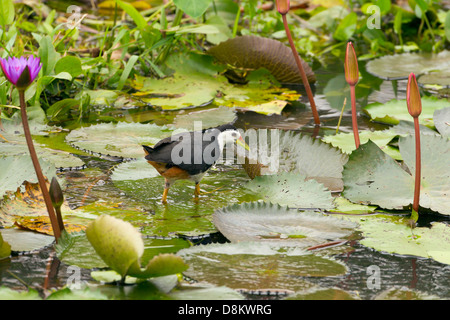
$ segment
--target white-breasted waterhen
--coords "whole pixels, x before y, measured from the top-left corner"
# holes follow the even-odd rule
[[[195,182],[195,199],[198,199],[200,192],[200,188],[199,184],[205,174],[216,162],[219,159],[223,149],[227,144],[238,143],[246,149],[249,148],[241,136],[238,130],[231,124],[227,124],[199,131],[180,133],[164,139],[160,141],[152,147],[142,145],[146,154],[145,158],[165,179],[165,187],[162,199],[162,203],[167,203],[167,197],[170,186],[177,180],[186,179],[191,180]]]

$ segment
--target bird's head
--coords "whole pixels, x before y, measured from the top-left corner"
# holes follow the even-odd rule
[[[246,144],[241,135],[239,131],[235,129],[228,129],[219,133],[218,137],[217,138],[219,142],[219,144],[221,148],[221,150],[224,146],[229,145],[236,143],[240,145],[246,149],[247,150],[249,150],[249,146]]]

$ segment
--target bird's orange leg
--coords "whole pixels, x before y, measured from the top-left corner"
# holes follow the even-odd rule
[[[195,198],[195,201],[198,201],[199,199],[200,192],[200,188],[199,183],[196,183],[195,188],[194,194]]]
[[[161,203],[162,202],[163,204],[167,204],[167,197],[170,186],[170,183],[166,178],[165,183],[165,188],[163,194]]]

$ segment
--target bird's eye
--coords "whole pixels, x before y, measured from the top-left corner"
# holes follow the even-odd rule
[[[236,138],[237,137],[237,133],[235,131],[234,133],[233,131],[232,136]]]

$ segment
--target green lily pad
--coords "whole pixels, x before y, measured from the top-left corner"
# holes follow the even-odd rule
[[[434,123],[436,128],[443,137],[445,137],[450,138],[450,107],[447,107],[447,108],[436,110],[433,117],[434,119]]]
[[[374,212],[377,208],[377,206],[370,206],[358,204],[353,203],[343,197],[336,197],[333,201],[335,208],[328,210],[329,212],[333,212],[343,214],[369,214]]]
[[[414,177],[403,169],[397,162],[380,150],[373,142],[369,141],[351,154],[349,160],[344,169],[343,177],[345,188],[342,196],[356,203],[376,205],[388,209],[402,209],[410,205],[413,201],[414,183]],[[448,154],[450,150],[450,141],[439,136],[427,135],[421,135],[422,174],[420,202],[421,206],[443,214],[450,214],[450,198],[448,194],[448,178],[450,174],[450,158]],[[415,145],[413,136],[400,137],[399,144],[399,149],[405,164],[411,172],[415,172]]]
[[[393,130],[387,129],[389,130],[375,131],[370,131],[368,130],[360,131],[359,134],[361,144],[365,144],[369,139],[382,149],[384,151],[389,154],[391,150],[388,148],[386,148],[389,143],[397,134]],[[349,154],[356,149],[354,137],[354,133],[340,133],[338,134],[325,136],[322,140],[327,143],[330,143],[333,147],[337,147],[345,153]]]
[[[270,73],[259,70],[254,72],[247,85],[234,85],[229,83],[225,76],[219,74],[224,68],[214,65],[212,56],[198,55],[192,53],[187,56],[174,54],[168,57],[166,64],[169,69],[176,70],[172,75],[162,79],[148,78],[137,76],[132,86],[138,91],[132,95],[148,103],[166,110],[177,110],[197,106],[203,106],[211,104],[242,108],[269,103],[276,100],[285,101],[299,98],[298,96],[290,97],[285,94],[286,89],[281,89],[277,81],[271,77]],[[265,108],[252,108],[253,111],[265,113]]]
[[[443,51],[437,54],[431,53],[407,53],[382,57],[368,62],[366,68],[368,72],[383,79],[390,80],[407,79],[410,73],[414,73],[420,76],[418,80],[419,84],[429,84],[445,86],[449,86],[448,77],[443,75],[450,73],[450,51]],[[427,75],[422,77],[421,75]]]
[[[417,227],[413,229],[404,221],[404,218],[399,218],[383,216],[377,216],[364,219],[359,221],[359,226],[358,230],[362,232],[364,237],[359,243],[379,251],[404,255],[408,255],[429,258],[445,264],[450,264],[450,227],[443,223],[433,223],[431,227]]]
[[[9,243],[12,252],[19,253],[29,252],[42,249],[47,247],[53,244],[55,239],[53,236],[50,236],[33,232],[17,229],[0,229],[0,232],[3,238],[3,240]]]
[[[267,175],[285,172],[296,173],[304,176],[308,179],[313,179],[322,184],[331,191],[341,191],[343,187],[342,178],[343,165],[347,162],[347,155],[342,153],[337,149],[317,139],[291,131],[286,131],[275,129],[268,130],[264,129],[258,130],[248,130],[242,133],[250,149],[245,155],[249,160],[250,165],[243,166],[247,171],[256,170],[256,176],[261,175]],[[240,148],[236,148],[240,157],[244,157]]]
[[[20,291],[14,290],[10,288],[4,287],[0,287],[0,300],[43,300],[40,296],[38,291],[31,289],[27,291]]]
[[[331,192],[324,187],[323,185],[312,179],[306,180],[304,175],[293,173],[282,173],[275,175],[266,175],[257,177],[247,183],[244,187],[265,201],[275,203],[293,208],[320,208],[327,209],[332,208],[332,201]]]
[[[85,150],[105,156],[110,156],[122,158],[136,158],[144,156],[144,152],[142,148],[142,144],[152,145],[156,144],[159,140],[168,136],[173,132],[165,126],[160,126],[153,124],[127,123],[120,122],[116,124],[111,123],[99,124],[74,130],[69,133],[66,137],[66,141],[71,145],[81,150]]]
[[[282,248],[272,243],[250,242],[237,242],[239,243],[216,244],[197,246],[182,250],[178,253],[189,265],[189,269],[183,273],[193,279],[216,286],[225,286],[236,289],[258,290],[267,289],[299,290],[311,285],[301,277],[312,277],[343,276],[347,271],[347,266],[333,259],[316,255],[296,247]]]
[[[395,125],[399,123],[402,120],[410,121],[413,119],[408,112],[406,100],[392,100],[386,103],[372,103],[361,109],[374,121]],[[440,99],[433,97],[426,97],[422,97],[422,112],[419,118],[419,123],[432,128],[434,127],[433,116],[435,111],[441,109],[446,108],[450,106],[450,102],[445,99]]]
[[[16,191],[23,183],[25,181],[32,183],[37,183],[38,181],[32,162],[30,155],[21,155],[19,156],[12,156],[0,157],[0,167],[2,168],[0,171],[0,197],[2,197],[9,191]],[[56,169],[53,164],[41,159],[39,160],[43,174],[50,181],[52,177],[56,175]]]
[[[224,286],[217,287],[215,286],[208,286],[204,285],[200,286],[191,286],[184,288],[182,286],[173,291],[169,294],[172,299],[179,300],[204,300],[206,296],[208,300],[244,300],[244,296],[235,290]]]
[[[234,108],[219,106],[221,107],[210,109],[179,114],[175,118],[172,125],[169,125],[179,129],[185,129],[189,131],[202,130],[204,129],[216,127],[220,125],[234,122],[236,119],[236,112]]]
[[[213,220],[216,226],[223,235],[232,242],[251,241],[269,242],[281,246],[293,246],[297,248],[306,248],[329,242],[333,240],[343,239],[351,235],[354,229],[357,225],[351,222],[312,211],[303,211],[293,210],[277,205],[261,202],[254,202],[230,206],[216,210],[213,216]]]

